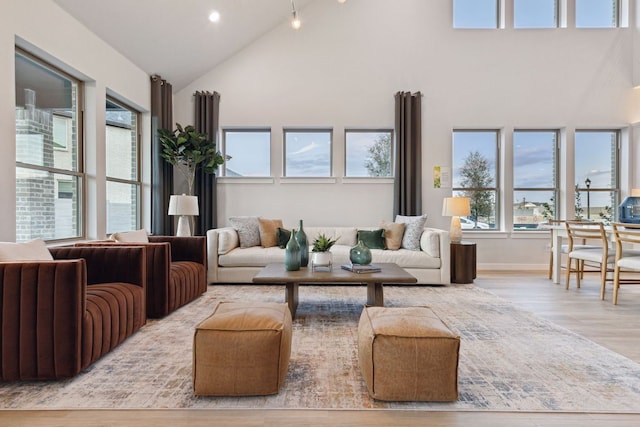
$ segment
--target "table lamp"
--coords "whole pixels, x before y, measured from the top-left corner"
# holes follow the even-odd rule
[[[470,199],[467,197],[451,197],[443,199],[443,205],[442,216],[451,216],[450,237],[451,242],[458,243],[462,240],[462,233],[460,220],[460,216],[466,216],[470,215]]]
[[[186,237],[191,236],[191,232],[189,222],[189,216],[198,216],[199,214],[198,201],[197,196],[190,196],[183,194],[181,195],[171,195],[168,210],[168,215],[179,216],[177,231],[176,236]]]

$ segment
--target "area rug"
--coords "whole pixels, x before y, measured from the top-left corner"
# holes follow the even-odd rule
[[[461,338],[459,373],[459,401],[448,403],[386,402],[370,399],[359,370],[357,355],[357,324],[366,296],[366,288],[361,286],[301,286],[300,303],[293,327],[292,353],[287,378],[279,395],[236,398],[194,397],[192,386],[192,346],[194,326],[209,315],[216,301],[284,301],[284,286],[238,285],[211,286],[204,296],[162,319],[149,321],[140,331],[77,377],[65,381],[8,383],[0,384],[0,409],[139,408],[254,408],[269,409],[332,408],[352,409],[383,408],[434,411],[544,411],[640,413],[640,365],[569,331],[540,318],[487,291],[471,285],[438,287],[416,286],[385,286],[385,306],[430,306]]]

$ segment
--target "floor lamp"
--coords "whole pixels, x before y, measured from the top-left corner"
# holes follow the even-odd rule
[[[186,237],[191,236],[191,231],[189,221],[189,216],[198,216],[199,214],[198,201],[197,196],[190,196],[184,194],[180,195],[171,195],[168,210],[168,215],[175,216],[179,216],[177,231],[176,236]]]
[[[459,243],[462,239],[462,232],[460,220],[460,216],[466,216],[470,215],[470,199],[467,197],[452,197],[448,198],[444,198],[443,205],[442,216],[451,216],[450,237],[450,242]]]

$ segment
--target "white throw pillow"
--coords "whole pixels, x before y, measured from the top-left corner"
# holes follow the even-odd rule
[[[145,229],[140,230],[124,232],[119,232],[113,233],[110,237],[111,240],[122,243],[149,243],[148,235]]]
[[[259,224],[259,220],[257,216],[240,216],[238,217],[233,217],[229,218],[231,226],[237,231],[239,238],[241,248],[246,248],[256,246],[260,246],[261,242],[260,239]]]
[[[219,230],[218,239],[218,254],[225,254],[234,248],[238,247],[239,243],[238,235],[235,229],[231,228],[227,228],[223,230]]]
[[[35,239],[31,241],[22,243],[0,242],[0,262],[31,261],[48,261],[53,260],[53,258],[45,243],[42,239]]]
[[[437,232],[429,230],[424,230],[421,237],[420,244],[422,250],[430,256],[434,258],[440,258],[440,240],[439,235]]]
[[[409,216],[397,215],[395,219],[396,223],[405,223],[405,229],[402,241],[402,248],[416,251],[420,250],[420,240],[426,221],[427,217],[426,215],[414,216]]]

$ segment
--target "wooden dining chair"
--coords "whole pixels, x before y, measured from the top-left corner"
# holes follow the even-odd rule
[[[549,261],[548,278],[552,280],[553,274],[553,248],[555,244],[553,230],[550,230],[550,246]],[[589,248],[596,249],[600,247],[597,245],[588,245],[586,241],[583,239],[579,242],[574,242],[574,249],[585,249]],[[547,219],[547,225],[552,226],[565,226],[566,220],[556,219]],[[567,254],[569,245],[567,244],[562,244],[559,249],[558,256],[562,256]],[[561,264],[561,269],[566,269],[566,266]],[[582,262],[581,269],[584,269],[584,262]],[[579,220],[574,222],[580,222]]]
[[[607,281],[613,281],[613,278],[609,278],[607,272],[613,272],[613,267],[615,260],[615,249],[609,247],[607,236],[603,224],[599,222],[565,221],[568,237],[568,254],[566,284],[566,289],[569,289],[571,274],[576,272],[576,280],[577,288],[580,288],[582,276],[586,272],[599,272],[601,276],[601,296],[604,295],[605,286]],[[585,262],[596,268],[587,270],[584,268]],[[575,268],[571,265],[575,259]],[[585,242],[588,246],[582,244],[581,242]]]
[[[637,273],[640,273],[640,250],[624,248],[624,245],[636,245],[640,244],[640,224],[628,224],[612,223],[616,247],[616,251],[613,286],[613,304],[617,306],[619,288],[621,284],[640,284],[640,278]],[[622,279],[620,275],[630,273],[636,277]],[[601,299],[604,299],[604,291],[601,295]]]

